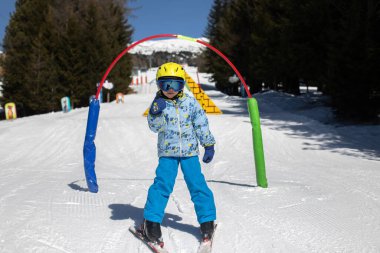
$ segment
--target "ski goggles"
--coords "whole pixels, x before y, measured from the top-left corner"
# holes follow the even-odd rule
[[[157,84],[159,88],[160,89],[164,91],[168,91],[171,89],[173,89],[176,93],[184,88],[185,81],[184,80],[170,79],[160,79],[162,80],[157,80]]]

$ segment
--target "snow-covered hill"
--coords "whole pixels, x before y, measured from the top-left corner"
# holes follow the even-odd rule
[[[134,54],[138,53],[145,55],[150,55],[156,52],[165,52],[172,53],[183,52],[183,51],[197,54],[202,52],[205,47],[200,44],[185,40],[177,39],[164,39],[160,40],[147,41],[142,43],[138,45],[129,51],[129,53]],[[208,39],[204,38],[200,38],[205,41],[208,42]]]
[[[333,124],[327,110],[312,97],[295,97],[275,92],[256,94],[260,108],[269,188],[264,189],[256,186],[252,148],[251,127],[247,113],[245,99],[227,96],[214,90],[212,84],[202,83],[208,94],[223,111],[223,115],[209,116],[210,126],[217,140],[215,160],[210,164],[203,164],[203,171],[216,200],[219,227],[214,242],[214,253],[287,252],[380,252],[380,130],[378,126],[354,126]],[[67,114],[54,113],[0,122],[0,252],[66,252],[149,253],[148,249],[128,232],[128,226],[141,222],[148,187],[152,183],[157,162],[156,151],[156,135],[150,131],[142,114],[149,105],[154,93],[129,95],[125,97],[125,104],[102,104],[96,140],[97,150],[96,168],[100,190],[97,194],[89,193],[86,188],[83,169],[82,152],[88,108],[77,109]],[[180,171],[174,191],[169,201],[163,225],[163,234],[166,246],[173,253],[196,253],[199,236],[199,228],[186,185]]]

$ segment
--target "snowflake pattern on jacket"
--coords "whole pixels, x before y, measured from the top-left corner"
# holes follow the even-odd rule
[[[176,100],[166,99],[166,107],[162,113],[158,115],[154,115],[148,114],[148,123],[149,127],[153,132],[158,133],[158,142],[157,144],[159,157],[165,156],[174,157],[187,157],[199,155],[198,140],[202,147],[215,145],[215,140],[209,129],[208,120],[204,111],[196,99],[183,92]],[[160,96],[158,92],[156,96]]]

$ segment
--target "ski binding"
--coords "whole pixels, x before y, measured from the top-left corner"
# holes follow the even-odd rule
[[[129,230],[134,236],[142,241],[152,252],[157,253],[170,253],[164,248],[164,244],[163,242],[159,244],[157,243],[151,242],[143,233],[141,229],[134,226],[130,226]]]
[[[214,233],[213,233],[211,238],[207,239],[203,239],[200,244],[198,248],[197,253],[211,253],[212,251],[212,247],[213,241],[217,226],[217,224],[215,224],[214,229]]]

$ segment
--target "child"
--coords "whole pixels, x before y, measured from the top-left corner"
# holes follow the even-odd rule
[[[194,204],[198,222],[200,223],[203,241],[210,239],[214,231],[214,221],[216,217],[216,211],[213,194],[209,188],[201,171],[201,167],[198,156],[199,152],[198,141],[206,149],[203,158],[203,162],[208,163],[213,159],[215,140],[208,127],[208,120],[202,108],[195,98],[189,96],[183,92],[185,81],[185,72],[182,66],[176,63],[170,62],[164,64],[158,68],[156,79],[157,85],[159,89],[149,111],[148,122],[150,129],[158,134],[158,151],[159,161],[154,182],[149,189],[144,211],[143,232],[150,241],[159,244],[163,244],[160,226],[164,217],[164,213],[170,194],[172,193],[180,163],[184,178]]]

